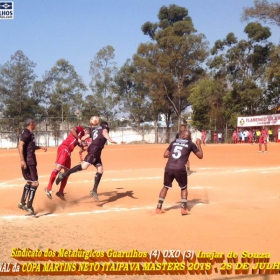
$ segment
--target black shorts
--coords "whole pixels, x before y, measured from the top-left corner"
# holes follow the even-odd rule
[[[175,172],[165,171],[164,176],[164,185],[166,188],[170,188],[172,187],[172,183],[175,178],[178,183],[180,188],[183,189],[187,188],[187,182],[188,184],[187,175],[186,171],[182,172],[183,171],[177,172]]]
[[[22,169],[22,174],[24,178],[27,182],[38,182],[38,178],[37,167],[36,165],[32,165],[28,166],[28,164],[26,169]]]
[[[95,166],[95,167],[102,166],[101,154],[99,153],[95,154],[91,153],[88,153],[84,159],[84,162],[90,163],[91,164]]]

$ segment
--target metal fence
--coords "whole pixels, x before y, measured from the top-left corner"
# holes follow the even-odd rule
[[[49,147],[55,147],[59,146],[69,133],[70,129],[74,126],[79,125],[88,125],[87,121],[79,120],[75,118],[67,118],[62,120],[61,118],[42,118],[37,120],[37,124],[35,132],[34,132],[37,145],[45,145]],[[165,143],[173,141],[177,133],[177,129],[173,127],[169,129],[169,138],[166,128],[162,127],[158,127],[156,131],[153,126],[144,126],[139,128],[138,130],[134,127],[113,127],[110,131],[110,136],[115,140],[120,143]],[[17,147],[20,135],[14,120],[5,118],[7,119],[0,119],[0,148],[13,148]],[[215,131],[222,134],[221,143],[232,143],[232,134],[235,129],[223,129]],[[207,133],[207,143],[214,143],[214,131],[209,130]],[[192,135],[192,139],[194,142],[197,138],[201,138],[201,132],[191,128]]]

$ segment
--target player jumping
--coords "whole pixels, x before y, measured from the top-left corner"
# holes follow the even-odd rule
[[[59,184],[60,181],[69,176],[73,173],[87,169],[90,165],[94,165],[96,167],[97,171],[95,175],[94,186],[92,190],[90,191],[90,195],[97,201],[99,201],[97,190],[102,176],[104,171],[101,159],[101,153],[107,140],[111,143],[118,143],[110,138],[109,133],[109,128],[107,122],[102,122],[99,126],[92,130],[91,136],[92,142],[88,148],[88,153],[84,160],[81,164],[76,166],[64,173],[60,173],[56,180],[56,184]]]
[[[47,188],[44,189],[46,194],[49,199],[52,199],[52,185],[61,169],[68,170],[70,169],[71,165],[71,154],[74,149],[78,144],[82,142],[81,138],[84,136],[84,131],[83,127],[79,126],[78,126],[71,128],[70,133],[57,149],[57,156],[55,164],[55,167],[51,174]],[[68,177],[65,177],[61,182],[60,188],[58,192],[56,192],[56,197],[57,195],[60,199],[65,200],[64,194],[64,190],[67,183]],[[91,136],[87,135],[88,139]]]

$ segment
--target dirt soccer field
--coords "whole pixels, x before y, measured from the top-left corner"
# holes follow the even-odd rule
[[[226,255],[231,251],[236,252],[240,263],[242,252],[271,254],[269,263],[280,262],[280,225],[279,221],[280,213],[280,144],[268,144],[268,153],[258,153],[258,146],[247,144],[232,145],[228,144],[203,146],[204,157],[201,161],[192,154],[190,158],[192,173],[189,177],[189,186],[188,207],[192,215],[180,216],[180,190],[175,181],[164,203],[165,214],[155,215],[159,192],[163,184],[163,173],[166,160],[162,157],[167,145],[110,145],[105,147],[102,157],[105,170],[99,189],[100,202],[95,202],[89,194],[93,184],[95,168],[91,166],[88,170],[72,174],[65,189],[67,202],[62,201],[54,195],[52,200],[48,199],[43,190],[47,185],[56,157],[56,149],[52,148],[45,152],[37,150],[38,169],[40,185],[33,205],[39,218],[25,216],[26,212],[18,209],[17,205],[20,201],[24,181],[21,176],[19,157],[16,150],[0,150],[0,157],[0,214],[0,262],[18,262],[10,257],[12,248],[25,248],[45,250],[49,248],[56,251],[62,248],[70,250],[81,249],[107,252],[110,248],[116,251],[127,251],[136,250],[149,253],[153,250],[178,250],[182,252],[193,249],[197,256],[200,250],[205,253],[219,252]],[[248,275],[235,275],[234,264],[232,274],[222,276],[219,263],[217,272],[213,269],[211,275],[131,275],[30,276],[26,275],[11,278],[16,279],[177,279],[279,279],[280,275],[252,275],[252,263]],[[72,167],[78,163],[78,148],[72,153]],[[58,188],[54,183],[53,194]]]

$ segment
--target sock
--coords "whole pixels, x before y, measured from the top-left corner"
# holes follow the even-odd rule
[[[162,205],[164,201],[164,198],[159,198],[157,206],[157,209],[162,209]]]
[[[54,169],[51,174],[47,188],[48,191],[51,191],[52,190],[52,186],[55,180],[57,175],[59,172],[58,170]]]
[[[27,205],[28,208],[31,208],[32,206],[35,195],[37,188],[38,187],[31,186],[30,189],[30,193]]]
[[[96,192],[102,176],[104,174],[97,172],[95,175],[95,179],[94,186],[93,190]]]
[[[79,156],[81,161],[83,161],[82,152],[79,152]]]
[[[67,183],[69,177],[67,176],[66,178],[65,176],[61,182],[59,191],[62,195],[64,192],[64,190]]]
[[[181,207],[186,210],[187,208],[187,199],[182,199],[182,202]]]
[[[78,165],[74,167],[64,173],[63,174],[63,178],[66,177],[67,177],[73,173],[77,172],[82,170],[82,166],[80,165]]]
[[[25,204],[27,197],[29,193],[30,189],[31,186],[28,184],[26,184],[23,189],[23,195],[22,193],[21,203],[24,204]]]

